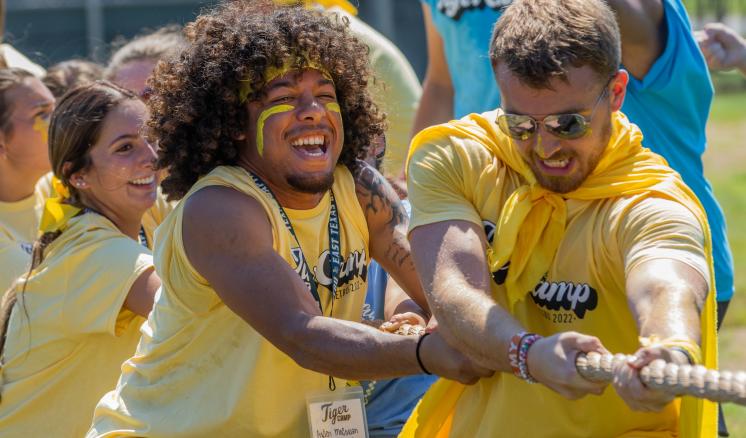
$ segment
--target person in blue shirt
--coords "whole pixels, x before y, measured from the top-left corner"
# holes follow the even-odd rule
[[[385,438],[397,436],[416,405],[438,376],[420,374],[393,379],[360,381],[363,389],[369,436],[373,438]],[[368,283],[362,315],[363,322],[391,321],[394,316],[399,320],[408,320],[409,323],[423,325],[427,323],[429,315],[415,303],[376,261],[372,260],[368,268],[367,279]],[[374,146],[366,162],[379,169],[387,146],[383,141]],[[407,214],[411,215],[411,207],[406,198],[406,190],[399,186],[398,181],[392,180],[392,184],[402,199],[401,203]]]
[[[713,88],[706,62],[693,35],[688,15],[681,0],[662,0],[642,2],[638,0],[606,0],[617,14],[622,40],[622,65],[631,75],[622,111],[644,132],[643,144],[664,157],[698,196],[707,213],[712,234],[718,306],[718,318],[721,322],[734,291],[732,256],[728,242],[724,215],[703,172],[702,155],[706,147],[705,128],[713,96]],[[494,24],[512,0],[475,0],[468,2],[453,0],[421,0],[427,38],[428,60],[420,106],[414,121],[413,134],[427,127],[469,114],[485,112],[500,106],[500,96],[488,56],[488,49]],[[721,433],[726,433],[722,422]]]
[[[361,381],[364,393],[366,414],[368,425],[369,436],[373,438],[394,437],[398,435],[412,411],[426,391],[438,377],[433,375],[421,374],[386,380]],[[390,278],[380,265],[374,261],[369,265],[368,276],[368,288],[362,316],[364,320],[372,321],[377,320],[388,320],[385,309],[393,303],[401,302],[401,298],[408,298],[401,289]],[[412,303],[412,308],[408,311],[417,311],[416,304]],[[393,310],[398,313],[404,309]]]

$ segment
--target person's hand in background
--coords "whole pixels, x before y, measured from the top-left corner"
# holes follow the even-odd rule
[[[708,23],[703,30],[695,32],[695,37],[698,42],[700,47],[711,70],[722,70],[739,69],[742,74],[746,75],[746,40],[742,37],[734,30],[721,23]]]

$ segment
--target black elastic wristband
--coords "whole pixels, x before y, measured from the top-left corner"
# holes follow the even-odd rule
[[[430,375],[432,374],[425,367],[421,359],[420,354],[420,348],[423,341],[430,333],[426,333],[424,334],[419,337],[416,348],[416,358],[419,365],[421,369],[425,374]]]
[[[680,352],[686,357],[689,364],[690,365],[696,365],[695,359],[691,356],[690,352],[685,349],[681,347],[675,346],[671,347],[668,347],[672,350],[674,350]]]

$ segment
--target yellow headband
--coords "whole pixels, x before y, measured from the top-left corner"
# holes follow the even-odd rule
[[[70,197],[69,189],[56,177],[52,177],[52,186],[57,196],[46,199],[39,227],[41,233],[54,232],[61,230],[65,227],[70,219],[78,214],[81,209],[66,202]]]
[[[271,66],[266,69],[263,78],[263,82],[265,85],[275,79],[295,70],[309,68],[317,70],[321,72],[323,76],[331,80],[331,76],[325,68],[315,62],[305,59],[300,68],[295,67],[298,65],[294,60],[286,59],[283,65],[280,67]],[[251,82],[248,78],[240,81],[239,90],[239,102],[244,103],[248,97],[249,94],[254,91],[251,86]]]
[[[307,8],[311,7],[315,5],[321,6],[326,9],[336,6],[348,13],[356,16],[358,12],[356,7],[346,0],[274,0],[275,4],[283,6],[289,5],[293,5],[301,3]]]

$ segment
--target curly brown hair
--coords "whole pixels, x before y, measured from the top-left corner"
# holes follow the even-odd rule
[[[220,165],[233,165],[237,163],[240,150],[245,146],[244,140],[237,140],[248,131],[248,105],[240,102],[239,89],[242,81],[249,81],[253,92],[248,95],[249,101],[260,98],[265,84],[264,74],[269,66],[282,67],[288,59],[297,59],[300,67],[307,63],[320,65],[328,71],[334,82],[343,120],[345,141],[339,161],[354,170],[358,159],[364,158],[372,141],[385,132],[385,117],[367,91],[370,76],[367,46],[352,36],[346,19],[298,7],[279,7],[266,0],[228,2],[199,17],[184,29],[190,44],[179,56],[158,65],[153,82],[154,93],[149,102],[151,112],[150,127],[160,146],[158,166],[169,170],[170,174],[161,185],[169,199],[180,199],[198,179]]]

